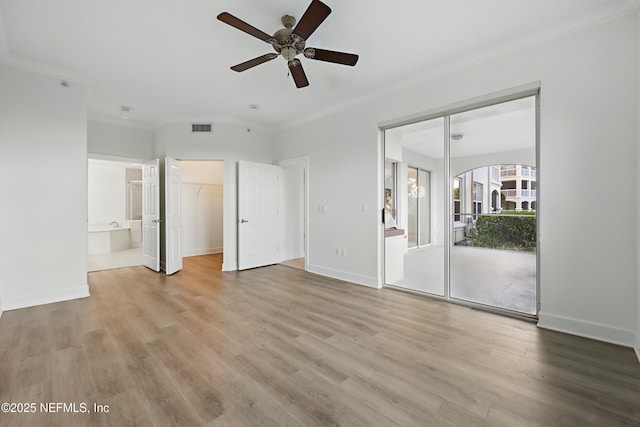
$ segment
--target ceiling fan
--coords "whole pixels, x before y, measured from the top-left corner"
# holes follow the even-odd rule
[[[241,72],[274,59],[280,55],[288,62],[289,70],[298,89],[309,85],[308,81],[300,60],[295,57],[302,53],[306,58],[339,64],[354,66],[358,60],[358,55],[349,53],[306,47],[306,41],[327,17],[331,13],[331,9],[325,4],[318,0],[313,0],[296,26],[295,17],[286,15],[281,18],[281,23],[286,27],[275,32],[273,36],[269,35],[234,16],[226,12],[219,14],[217,19],[244,32],[272,45],[276,53],[269,53],[231,67],[235,72]]]

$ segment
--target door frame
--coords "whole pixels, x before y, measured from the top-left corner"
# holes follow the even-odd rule
[[[225,236],[227,233],[226,228],[228,217],[226,213],[227,205],[225,202],[225,194],[230,191],[227,186],[231,184],[227,178],[226,174],[227,163],[234,163],[220,158],[201,158],[181,157],[177,157],[169,157],[177,161],[178,163],[183,162],[218,162],[222,164],[223,175],[222,192],[222,235],[223,245],[222,252],[223,262],[221,271],[235,271],[238,268],[232,268],[225,270],[225,254],[227,250],[227,246],[225,243]],[[161,197],[165,197],[164,193]]]
[[[302,165],[303,169],[303,180],[304,178],[303,187],[303,211],[304,233],[304,269],[306,272],[309,262],[309,212],[308,208],[309,204],[309,156],[301,156],[297,157],[279,161],[275,164],[285,169],[287,166]],[[282,194],[281,196],[283,200],[286,198],[286,194]]]
[[[87,165],[90,160],[94,160],[111,162],[125,164],[129,165],[134,166],[142,167],[148,163],[154,160],[143,159],[131,157],[113,155],[103,154],[99,153],[87,152]],[[86,211],[87,220],[88,222],[88,203],[87,205],[87,213]],[[87,188],[87,201],[88,199],[88,186]],[[88,265],[87,267],[87,272],[89,272]],[[88,173],[88,168],[87,170],[87,175]],[[88,176],[86,178],[88,181]]]
[[[541,207],[540,188],[541,165],[540,160],[540,134],[541,82],[537,81],[528,84],[481,96],[411,115],[378,123],[379,141],[378,187],[384,193],[385,141],[385,131],[394,128],[442,117],[445,119],[445,142],[450,140],[450,126],[449,119],[451,115],[471,110],[531,96],[535,96],[535,151],[537,175],[537,204],[536,239],[540,242]],[[444,298],[433,296],[434,298],[443,299],[448,302],[519,318],[536,320],[541,310],[541,289],[540,285],[541,269],[541,251],[539,245],[536,254],[536,314],[533,316],[462,300],[450,298],[450,258],[449,249],[445,250],[444,262],[445,266],[445,294]],[[444,214],[447,219],[447,225],[444,230],[444,237],[445,245],[450,245],[451,239],[451,190],[452,186],[450,174],[450,144],[445,144],[444,175],[445,186],[444,190],[447,197],[444,208]],[[386,273],[384,264],[385,254],[384,221],[379,223],[380,237],[379,245],[380,275],[378,279],[382,286],[400,290],[404,289],[385,284]],[[417,291],[406,290],[407,292],[431,296]],[[384,202],[379,207],[383,212]],[[383,193],[380,200],[384,200]]]

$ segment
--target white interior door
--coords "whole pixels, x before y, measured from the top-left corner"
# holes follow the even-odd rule
[[[145,266],[157,272],[160,270],[160,247],[159,243],[160,239],[159,194],[159,160],[157,159],[143,166],[143,209],[142,224],[144,263]]]
[[[176,160],[168,157],[165,160],[165,246],[166,261],[165,259],[165,270],[167,275],[172,274],[182,269],[183,265],[182,256],[182,246],[181,187],[182,183],[180,163]]]
[[[273,264],[280,262],[279,245],[279,181],[280,167],[272,165],[240,161],[238,165],[238,268],[241,270]]]

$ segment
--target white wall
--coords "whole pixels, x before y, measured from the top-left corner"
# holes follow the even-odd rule
[[[137,128],[125,122],[119,125],[91,120],[87,123],[88,152],[93,154],[112,155],[127,158],[149,160],[154,158],[153,137],[153,130],[147,129]]]
[[[378,287],[380,281],[377,262],[379,241],[382,233],[379,227],[382,205],[382,180],[378,178],[378,170],[383,161],[379,157],[377,121],[361,113],[357,111],[350,111],[311,122],[279,133],[275,138],[276,159],[285,159],[305,156],[309,157],[308,169],[309,207],[307,270],[369,286]],[[346,248],[346,256],[335,255],[335,248]],[[320,208],[326,206],[326,213]]]
[[[73,84],[68,87],[62,87],[59,80],[20,70],[0,64],[0,219],[0,290],[1,308],[5,310],[88,296],[87,274],[87,165],[86,124],[86,88]]]
[[[182,177],[182,240],[183,256],[191,256],[223,252],[223,161],[181,161]]]
[[[224,160],[224,194],[223,198],[224,212],[224,224],[223,237],[224,255],[223,270],[237,270],[237,160],[245,160],[272,164],[273,156],[272,133],[235,123],[214,123],[212,133],[191,133],[191,123],[171,123],[162,125],[156,130],[154,142],[155,156],[160,157],[168,156],[180,160]]]
[[[98,163],[100,162],[89,161],[88,168],[88,224],[108,224],[116,220],[122,227],[126,217],[126,169],[124,165]]]
[[[309,270],[327,274],[368,285],[380,285],[381,236],[379,215],[382,208],[382,155],[379,148],[378,123],[439,109],[445,106],[537,81],[541,81],[541,133],[538,189],[539,193],[541,310],[540,326],[631,346],[637,323],[637,208],[635,200],[619,210],[620,202],[637,196],[638,53],[636,16],[627,16],[562,38],[477,64],[468,68],[432,78],[410,88],[402,89],[342,112],[279,131],[276,135],[275,159],[308,155],[310,166]],[[559,183],[572,182],[577,175],[587,179],[588,187],[570,194]],[[332,249],[339,245],[348,248],[348,257],[336,257]],[[318,205],[329,206],[326,215],[318,212]],[[616,227],[624,224],[628,231],[616,232]],[[364,203],[369,207],[367,214],[360,210]]]

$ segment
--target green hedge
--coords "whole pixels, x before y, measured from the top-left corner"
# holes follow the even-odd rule
[[[506,249],[523,250],[535,250],[536,246],[536,215],[510,215],[504,216],[490,215],[488,216],[480,216],[476,222],[477,235],[474,240],[473,246]]]

